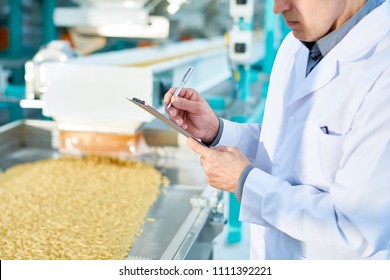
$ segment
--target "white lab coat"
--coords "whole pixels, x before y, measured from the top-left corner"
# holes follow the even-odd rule
[[[219,145],[236,146],[249,158],[255,167],[249,174],[245,182],[241,201],[240,220],[251,223],[251,257],[255,259],[362,259],[369,258],[384,259],[389,258],[390,230],[390,4],[388,0],[358,23],[337,46],[328,53],[309,75],[305,78],[308,50],[289,33],[279,50],[273,69],[262,128],[257,125],[241,125],[224,120],[224,129]]]

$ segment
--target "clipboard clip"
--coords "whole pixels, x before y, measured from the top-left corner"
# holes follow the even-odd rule
[[[146,102],[142,100],[135,97],[133,97],[132,100],[133,101],[143,105],[146,105]]]

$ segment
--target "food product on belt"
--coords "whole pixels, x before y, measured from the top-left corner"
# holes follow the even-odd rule
[[[0,174],[0,259],[123,259],[128,255],[128,251],[133,244],[136,236],[140,231],[148,210],[157,198],[161,184],[167,183],[167,178],[152,166],[142,163],[100,156],[88,156],[83,158],[67,157],[52,159],[17,165]]]

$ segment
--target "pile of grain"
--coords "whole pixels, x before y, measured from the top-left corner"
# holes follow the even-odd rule
[[[157,198],[161,184],[167,182],[167,178],[162,176],[160,172],[153,167],[139,162],[134,162],[99,156],[90,156],[82,158],[68,158],[52,159],[17,165],[0,174],[0,259],[122,259],[126,257],[144,221],[148,210]]]

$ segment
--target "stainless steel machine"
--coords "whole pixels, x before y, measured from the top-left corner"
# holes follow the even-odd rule
[[[213,248],[212,239],[221,232],[225,219],[224,214],[224,207],[221,192],[211,189],[201,175],[200,167],[197,159],[182,155],[180,151],[172,149],[167,151],[167,156],[163,156],[155,151],[137,159],[154,165],[171,180],[171,185],[160,196],[147,215],[157,218],[154,223],[144,223],[141,235],[137,237],[134,245],[130,251],[127,259],[211,259]],[[59,141],[59,134],[56,124],[51,121],[27,120],[10,123],[0,128],[0,172],[14,165],[49,158],[55,158],[61,156],[58,149]]]

